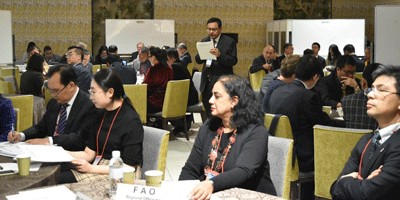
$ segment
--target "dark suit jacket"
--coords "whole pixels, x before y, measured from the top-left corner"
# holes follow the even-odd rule
[[[191,63],[192,63],[191,54],[190,56],[189,52],[185,52],[181,57],[180,60],[184,65],[186,68],[188,64]]]
[[[321,65],[322,69],[326,67],[326,62],[324,58],[318,55],[318,57],[317,58]]]
[[[88,91],[90,88],[91,81],[92,75],[88,68],[87,68],[81,63],[77,63],[73,68],[78,77],[77,78],[77,84],[80,89],[81,90],[86,93],[88,93]]]
[[[180,60],[176,60],[171,66],[173,70],[173,80],[181,80],[188,79],[190,80],[190,84],[189,93],[188,102],[187,106],[195,105],[195,104],[199,103],[198,94],[196,89],[192,80],[192,78],[188,70]]]
[[[277,59],[279,62],[280,64],[285,57],[285,54],[281,54],[283,55],[277,57]]]
[[[319,96],[314,92],[305,88],[302,82],[298,80],[293,80],[290,84],[277,88],[271,95],[269,102],[269,109],[272,114],[282,114],[288,116],[292,129],[294,141],[295,151],[298,158],[299,167],[300,171],[305,172],[314,171],[314,147],[313,126],[317,124],[331,126],[339,126],[344,127],[344,122],[331,120],[327,113],[322,111],[322,107]]]
[[[230,37],[222,34],[217,44],[217,47],[221,55],[216,59],[218,60],[213,60],[210,67],[205,67],[206,60],[201,60],[199,54],[195,55],[195,59],[198,64],[204,63],[201,78],[200,91],[203,92],[209,75],[211,85],[213,85],[217,80],[219,76],[227,74],[233,74],[233,66],[237,64],[237,53],[236,44],[234,40]],[[210,41],[210,37],[205,37],[200,41],[203,42]]]
[[[400,130],[397,130],[392,136],[375,150],[371,158],[369,158],[372,145],[369,145],[363,157],[363,162],[361,170],[361,176],[365,180],[356,179],[349,177],[338,179],[342,176],[354,172],[359,172],[359,167],[360,159],[366,145],[373,136],[373,133],[364,135],[358,142],[352,151],[348,161],[345,165],[343,170],[331,187],[330,191],[333,198],[334,199],[395,199],[399,198],[400,194]],[[383,166],[379,175],[371,179],[366,179],[374,170],[378,169],[382,164]]]
[[[64,134],[53,137],[57,123],[57,119],[60,111],[61,105],[53,97],[49,102],[46,109],[47,109],[41,121],[37,124],[23,131],[26,137],[26,140],[36,138],[42,138],[52,136],[53,140],[53,143],[63,147],[64,149],[74,151],[84,150],[88,137],[89,130],[93,124],[94,120],[97,119],[97,110],[87,94],[80,89],[71,108],[67,121]]]
[[[263,65],[266,64],[266,61],[263,55],[261,55],[259,56],[253,60],[252,66],[250,68],[250,73],[254,73],[259,71],[262,70],[263,70],[268,74],[269,71],[263,68]],[[280,68],[281,66],[278,58],[277,60],[270,59],[269,61],[272,65],[271,71],[275,71],[275,70]]]
[[[367,110],[366,105],[368,100],[367,96],[365,96],[363,92],[359,92],[354,94],[346,96],[347,97],[342,98],[341,103],[342,101],[343,114],[344,114],[343,118],[344,118],[346,124],[346,128],[365,129],[370,129],[375,130],[378,126],[377,121],[373,118],[369,117],[367,114]]]
[[[322,101],[322,105],[326,106],[330,106],[335,109],[338,103],[339,103],[343,96],[343,91],[341,88],[342,86],[338,79],[337,75],[336,70],[329,75],[321,78],[317,83],[314,88],[314,89],[320,96]],[[349,86],[346,86],[345,91],[346,91],[346,95],[354,94],[354,88]],[[361,87],[360,80],[356,78],[356,82],[358,83],[360,89]]]
[[[358,56],[354,54],[350,55],[353,56],[353,57],[356,62],[356,72],[363,72],[365,65],[365,63],[357,57]]]
[[[131,62],[137,58],[138,56],[138,51],[136,51],[132,53],[132,56],[130,62]]]
[[[110,69],[111,69],[117,72],[117,73],[120,77],[123,84],[136,84],[137,79],[136,72],[135,68],[133,66],[129,65],[124,66],[121,62],[115,62],[111,64]]]

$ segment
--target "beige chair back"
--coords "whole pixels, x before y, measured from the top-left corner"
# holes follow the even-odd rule
[[[131,101],[135,109],[139,114],[140,116],[141,122],[145,124],[147,120],[147,84],[135,85],[130,85],[126,84],[123,86],[126,94],[129,98]]]
[[[267,73],[263,70],[261,70],[255,73],[251,73],[249,74],[250,80],[251,85],[254,91],[255,90],[260,89],[261,85],[263,79],[266,74]]]
[[[16,131],[22,131],[26,129],[31,127],[33,124],[33,95],[20,95],[16,96],[13,96],[5,97],[11,100],[14,108],[18,108],[21,113],[20,122],[18,126]]]
[[[13,86],[11,82],[0,81],[0,93],[3,94],[15,94],[15,91]]]
[[[278,137],[282,138],[293,139],[292,131],[289,119],[287,116],[284,115],[280,117],[275,131],[275,136]],[[273,114],[267,113],[266,115],[265,113],[264,125],[269,131],[270,129],[271,123],[275,115]]]
[[[187,68],[191,76],[192,76],[193,73],[194,63],[189,63],[187,66]]]
[[[186,115],[188,97],[190,81],[189,79],[184,79],[186,80],[179,80],[169,81],[167,85],[162,111],[162,117],[165,118],[172,118]]]

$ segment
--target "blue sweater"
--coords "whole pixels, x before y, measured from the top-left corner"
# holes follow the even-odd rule
[[[10,130],[12,130],[12,124],[13,126],[15,120],[15,116],[14,109],[12,103],[10,99],[0,97],[0,141],[2,142],[7,141],[7,137]]]

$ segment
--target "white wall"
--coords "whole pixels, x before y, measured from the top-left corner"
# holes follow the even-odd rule
[[[13,54],[12,35],[12,28],[11,15],[11,11],[0,10],[0,38],[0,64],[12,64],[13,62]]]

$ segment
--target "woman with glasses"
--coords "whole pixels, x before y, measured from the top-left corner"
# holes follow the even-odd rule
[[[153,113],[162,111],[163,102],[168,81],[173,79],[173,71],[171,67],[167,63],[167,55],[166,50],[155,47],[150,47],[150,55],[149,59],[152,65],[148,70],[146,74],[142,83],[147,85],[148,94],[147,111],[149,113]]]
[[[139,115],[135,110],[130,100],[126,95],[121,81],[118,75],[110,69],[106,68],[99,71],[94,75],[89,92],[90,98],[96,107],[103,110],[102,113],[95,123],[89,137],[85,150],[77,152],[69,152],[75,159],[71,162],[75,169],[63,171],[60,178],[62,183],[73,182],[106,180],[108,177],[109,169],[108,165],[112,155],[112,151],[119,150],[121,154],[121,158],[125,165],[136,168],[136,178],[140,178],[140,167],[143,162],[142,145],[144,134],[143,127]]]
[[[43,69],[44,59],[40,54],[36,53],[29,58],[28,63],[26,69],[27,71],[22,74],[21,77],[20,89],[22,94],[31,94],[35,96],[45,97],[44,96],[42,90],[44,82]]]

